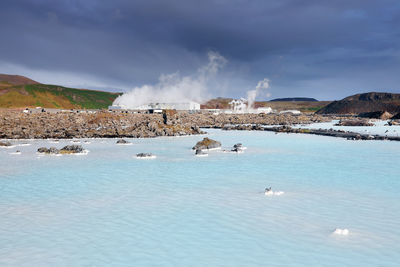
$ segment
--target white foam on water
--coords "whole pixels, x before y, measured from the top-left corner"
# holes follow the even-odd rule
[[[142,157],[134,156],[135,158],[140,159],[154,159],[157,157],[155,155],[151,155],[151,156]]]
[[[335,235],[341,235],[345,236],[349,235],[349,230],[345,228],[344,229],[336,228],[333,233]]]
[[[200,157],[206,157],[210,154],[205,153],[203,154],[195,154],[195,156]]]
[[[68,155],[78,155],[76,156],[86,155],[91,151],[88,150],[82,150],[84,151],[79,153],[75,153],[67,154]]]
[[[28,143],[25,143],[21,144],[16,145],[18,146],[30,146],[32,145]]]
[[[267,196],[279,196],[284,194],[284,192],[282,191],[275,191],[275,192],[271,190],[270,191],[266,191],[264,194]]]
[[[221,150],[221,147],[218,147],[216,148],[205,149],[203,150],[213,151],[217,150]]]
[[[16,146],[17,145],[13,145],[9,146],[0,146],[0,148],[7,148],[5,149],[15,148]]]
[[[14,152],[8,153],[11,155],[20,155],[21,153],[19,150],[18,152]]]
[[[133,143],[117,143],[116,145],[126,146],[131,145],[133,145]]]

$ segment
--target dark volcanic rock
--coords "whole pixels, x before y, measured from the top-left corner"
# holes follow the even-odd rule
[[[370,112],[360,113],[358,116],[358,117],[365,118],[379,119],[383,120],[387,120],[392,118],[393,116],[392,114],[386,111],[376,111],[374,112]]]
[[[213,140],[206,137],[201,141],[197,142],[197,144],[191,149],[195,150],[210,149],[217,148],[221,147],[221,143],[218,141]]]
[[[39,148],[37,151],[38,153],[51,154],[59,154],[60,152],[60,150],[56,149],[58,148],[52,147],[49,148],[43,147]]]
[[[371,112],[382,111],[386,111],[390,113],[396,113],[400,112],[400,94],[371,92],[369,93],[359,94],[347,97],[339,101],[335,101],[331,103],[325,107],[321,109],[316,112],[318,114],[357,114]]]
[[[64,147],[60,150],[61,155],[62,154],[66,154],[81,153],[84,151],[83,147],[80,145],[68,145]]]
[[[129,144],[131,143],[123,139],[118,140],[116,143],[119,144]]]
[[[151,153],[139,153],[135,155],[137,156],[135,157],[142,158],[151,158],[155,156]]]
[[[398,113],[391,118],[392,120],[396,120],[400,119],[400,113]]]
[[[45,147],[40,147],[37,151],[38,153],[49,154],[72,154],[85,152],[82,146],[78,145],[68,145],[60,149],[60,150],[54,147],[47,148]]]

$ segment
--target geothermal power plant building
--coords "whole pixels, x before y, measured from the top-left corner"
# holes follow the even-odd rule
[[[164,109],[188,111],[200,110],[200,104],[195,102],[183,102],[181,103],[151,103],[131,108],[126,107],[121,105],[121,106],[118,105],[114,106],[110,106],[109,109],[120,109],[141,110],[166,110]]]

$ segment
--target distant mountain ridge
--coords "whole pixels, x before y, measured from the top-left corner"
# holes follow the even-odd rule
[[[92,90],[71,88],[55,85],[42,84],[23,76],[15,75],[0,74],[0,108],[15,108],[36,107],[38,106],[47,108],[70,109],[107,109],[120,94],[121,93],[115,93]]]
[[[313,102],[317,102],[318,100],[314,98],[302,97],[292,97],[290,98],[278,98],[270,100],[272,102],[288,102],[292,101],[294,102],[299,101],[304,102],[308,101]]]
[[[334,101],[323,108],[317,111],[318,114],[357,114],[371,112],[382,111],[386,111],[395,114],[400,112],[400,94],[391,93],[369,92],[370,93],[365,93],[353,95],[345,98],[339,101]]]

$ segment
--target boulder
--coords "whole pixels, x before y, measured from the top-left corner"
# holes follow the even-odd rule
[[[80,153],[84,152],[84,150],[82,146],[80,145],[68,145],[64,147],[59,151],[62,154],[69,154]]]
[[[197,144],[191,149],[195,150],[210,149],[219,148],[221,147],[221,143],[218,141],[213,140],[206,137],[201,141],[197,142]]]
[[[123,139],[118,140],[116,143],[119,144],[127,144],[131,143]]]
[[[60,150],[56,149],[58,148],[52,147],[48,148],[44,147],[40,147],[37,151],[38,153],[51,154],[59,154],[60,152]]]

